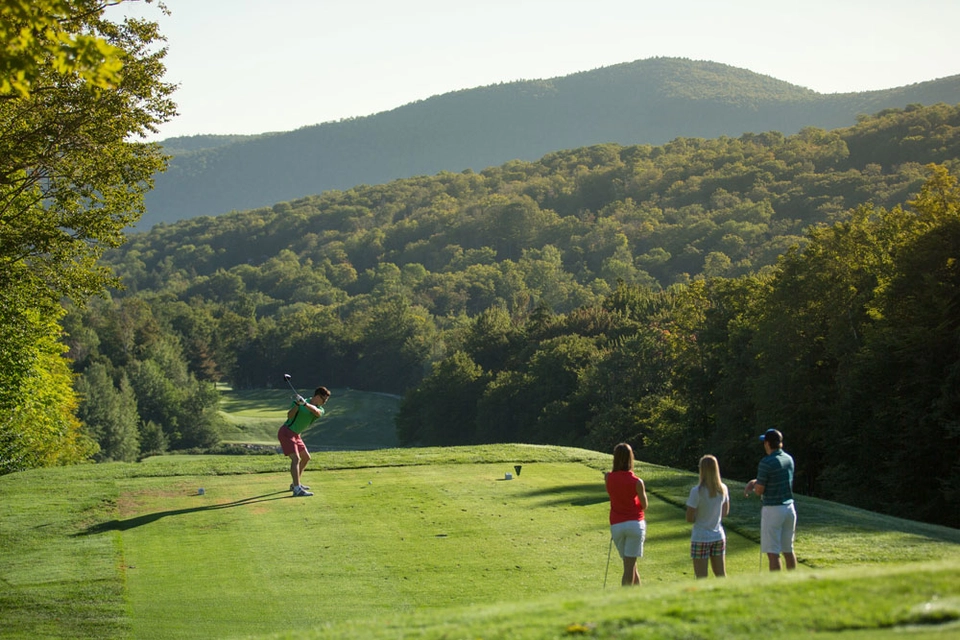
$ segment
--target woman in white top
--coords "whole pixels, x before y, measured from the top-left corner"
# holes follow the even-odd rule
[[[723,517],[729,513],[730,504],[728,488],[722,483],[717,459],[711,455],[704,455],[699,462],[699,484],[691,489],[687,502],[686,521],[693,523],[691,539],[691,556],[696,577],[705,579],[708,575],[708,560],[716,577],[725,577],[725,558],[726,542],[725,533],[721,523]]]

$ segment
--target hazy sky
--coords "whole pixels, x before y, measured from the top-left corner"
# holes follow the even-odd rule
[[[206,133],[245,134],[292,130],[304,126],[380,112],[446,92],[510,81],[550,78],[636,60],[662,56],[707,60],[744,68],[824,93],[882,89],[960,74],[960,0],[507,0],[163,0],[172,14],[164,17],[154,5],[137,2],[125,10],[157,21],[168,41],[166,81],[180,85],[175,97],[180,115],[163,127],[158,138]]]

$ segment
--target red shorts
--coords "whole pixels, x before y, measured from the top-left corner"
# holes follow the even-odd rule
[[[292,431],[286,425],[282,425],[279,430],[277,436],[280,443],[283,454],[288,456],[298,451],[302,451],[306,452],[307,448],[300,435]]]

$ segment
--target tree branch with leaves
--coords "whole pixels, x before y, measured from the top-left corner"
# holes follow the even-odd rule
[[[165,169],[167,159],[157,144],[138,141],[175,115],[174,86],[163,82],[165,48],[156,23],[129,18],[117,23],[105,19],[105,9],[121,3],[84,0],[0,0],[0,139],[0,300],[17,305],[0,310],[0,321],[14,329],[0,334],[0,348],[10,366],[5,372],[11,382],[0,400],[0,441],[27,442],[14,437],[37,418],[36,411],[51,411],[28,403],[28,381],[49,374],[49,360],[38,357],[37,345],[44,340],[61,338],[59,325],[38,323],[34,309],[43,317],[60,319],[59,301],[66,297],[79,304],[116,282],[109,270],[98,262],[104,250],[122,244],[125,230],[144,214],[144,193],[152,187],[154,174]],[[71,415],[77,404],[71,396],[56,405],[56,410]],[[18,460],[43,460],[29,455]],[[0,470],[10,470],[0,459]]]

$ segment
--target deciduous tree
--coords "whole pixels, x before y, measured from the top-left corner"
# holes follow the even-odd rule
[[[35,90],[43,86],[43,78],[48,67],[60,72],[75,74],[91,86],[106,89],[116,86],[120,78],[122,50],[96,34],[83,32],[82,25],[86,15],[101,10],[105,0],[1,0],[0,5],[0,80],[0,100],[16,97],[27,97]]]
[[[164,49],[154,46],[161,38],[155,23],[131,19],[115,24],[104,19],[105,3],[94,0],[3,0],[0,4],[0,172],[0,298],[19,311],[7,314],[11,323],[3,333],[0,351],[8,355],[7,380],[0,408],[11,434],[23,433],[43,419],[44,407],[36,404],[30,381],[51,373],[61,365],[40,356],[61,333],[56,323],[35,324],[30,313],[59,318],[61,314],[49,312],[64,296],[81,303],[113,281],[108,269],[98,263],[104,249],[120,245],[124,229],[143,214],[143,196],[156,172],[166,164],[158,145],[133,141],[173,116],[172,86],[162,82]],[[49,464],[50,457],[25,451],[3,453],[32,464]],[[67,384],[60,406],[76,407],[75,397]],[[75,450],[67,431],[58,433],[65,450]]]

